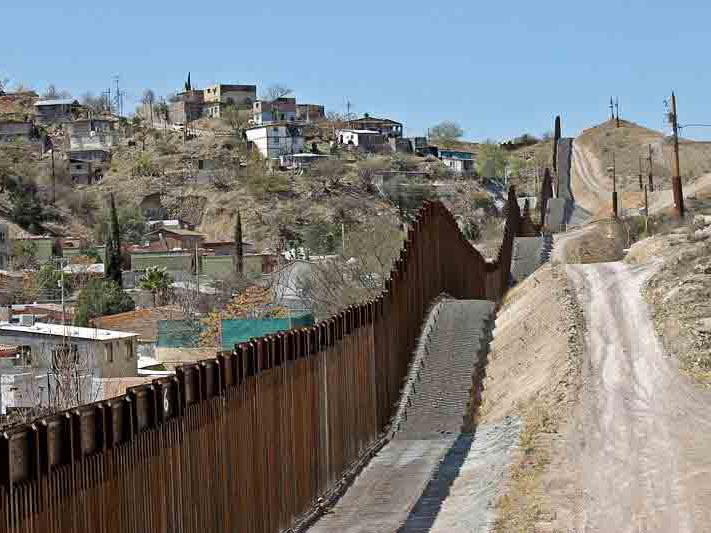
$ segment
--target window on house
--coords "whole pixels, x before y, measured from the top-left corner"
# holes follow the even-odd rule
[[[204,168],[204,160],[200,159],[199,161],[198,159],[198,169],[201,170]]]
[[[106,361],[109,362],[113,362],[113,344],[108,342],[105,346],[106,354]]]
[[[132,359],[133,355],[134,345],[134,341],[129,339],[126,343],[127,359],[128,360]]]

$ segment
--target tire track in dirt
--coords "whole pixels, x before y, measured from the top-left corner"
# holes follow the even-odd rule
[[[575,531],[658,532],[684,532],[711,531],[711,456],[708,452],[708,444],[711,440],[711,395],[698,389],[679,372],[674,360],[667,356],[655,334],[649,311],[640,294],[640,289],[651,271],[649,267],[633,267],[617,262],[586,265],[568,265],[568,273],[576,288],[588,325],[583,364],[583,389],[577,415],[577,428],[569,451],[571,467],[576,470],[580,494],[572,514],[575,523],[558,525]]]

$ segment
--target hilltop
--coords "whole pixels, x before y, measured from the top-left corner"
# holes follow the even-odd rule
[[[606,208],[612,188],[611,169],[614,155],[618,190],[624,207],[639,207],[644,203],[639,186],[640,160],[641,156],[643,185],[648,183],[649,165],[648,161],[650,146],[652,153],[652,171],[655,192],[671,189],[672,160],[673,148],[670,137],[665,137],[662,133],[622,119],[618,128],[615,121],[611,120],[585,130],[575,139],[572,175],[573,194],[579,204],[595,213]],[[681,178],[684,183],[690,184],[705,174],[711,172],[711,142],[703,142],[680,138]],[[650,197],[650,202],[662,192]]]

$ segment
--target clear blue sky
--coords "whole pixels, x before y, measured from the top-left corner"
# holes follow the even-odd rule
[[[79,96],[88,91],[98,93],[111,83],[112,76],[119,74],[132,109],[147,86],[164,96],[180,88],[188,70],[195,84],[203,86],[211,82],[256,83],[260,89],[277,82],[292,87],[299,102],[325,104],[328,110],[344,112],[347,98],[356,112],[387,116],[404,122],[407,135],[421,134],[430,126],[445,119],[460,122],[470,140],[503,139],[525,132],[539,134],[552,128],[554,114],[562,114],[564,134],[572,135],[606,118],[609,95],[619,95],[623,117],[659,130],[663,125],[663,100],[674,87],[679,98],[680,121],[711,123],[709,101],[711,74],[709,49],[711,2],[699,0],[651,1],[504,0],[500,1],[452,0],[445,2],[362,0],[353,2],[328,0],[246,2],[231,0],[191,3],[161,0],[127,0],[116,2],[77,0],[62,3],[38,0],[31,2],[1,2],[0,76],[43,90],[50,82]],[[684,132],[691,137],[711,137],[711,129]]]

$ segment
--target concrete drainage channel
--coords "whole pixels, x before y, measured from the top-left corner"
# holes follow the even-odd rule
[[[472,417],[480,402],[481,388],[494,321],[494,304],[487,301],[442,299],[434,305],[424,326],[387,444],[375,455],[332,509],[309,529],[313,532],[347,531],[351,532],[438,531],[481,531],[492,519],[496,485],[501,478],[508,462],[508,453],[518,439],[518,420],[509,420],[497,426],[477,428],[475,435]]]

